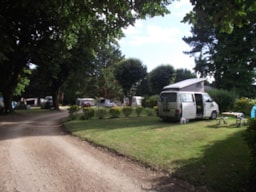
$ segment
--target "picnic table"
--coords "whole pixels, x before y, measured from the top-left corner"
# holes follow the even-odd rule
[[[236,118],[236,126],[238,127],[242,127],[240,126],[245,125],[247,124],[247,120],[244,116],[244,113],[240,112],[222,112],[221,114],[223,115],[219,118],[224,120],[222,121],[225,123],[227,123],[228,116],[235,116]],[[221,121],[220,122],[221,124]]]

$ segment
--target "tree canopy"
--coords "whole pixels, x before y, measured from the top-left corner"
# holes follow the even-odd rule
[[[256,11],[256,2],[252,0],[213,0],[209,1],[201,0],[190,0],[193,7],[193,10],[189,13],[188,13],[184,19],[184,21],[189,23],[194,24],[200,20],[200,26],[215,27],[213,28],[219,27],[222,32],[226,32],[231,33],[235,27],[241,27],[245,25],[252,23],[250,14]]]
[[[131,59],[127,59],[120,62],[117,66],[115,70],[115,75],[116,79],[119,83],[121,87],[122,87],[125,94],[129,99],[130,97],[130,105],[132,96],[136,93],[137,86],[138,87],[143,79],[144,78],[145,78],[147,74],[147,70],[146,66],[143,65],[140,60],[132,58]]]
[[[233,23],[231,32],[223,29],[222,24],[217,22],[211,23],[207,23],[203,17],[199,17],[199,12],[195,11],[193,14],[198,16],[194,17],[190,17],[190,19],[193,23],[191,30],[192,36],[183,38],[183,40],[191,46],[191,50],[187,52],[189,54],[195,57],[196,65],[194,69],[201,77],[212,76],[215,80],[214,85],[218,88],[235,91],[237,93],[244,96],[253,96],[253,88],[252,84],[254,83],[256,62],[255,57],[255,41],[256,43],[255,35],[256,31],[255,24],[256,23],[255,16],[255,12],[249,11],[246,15],[246,19],[251,22],[246,22],[238,26],[235,20],[230,20],[230,23]],[[210,10],[204,9],[205,13]],[[208,17],[212,16],[210,11]],[[224,15],[223,20],[227,19]]]
[[[137,18],[144,18],[148,16],[163,15],[169,12],[166,6],[170,3],[166,0],[142,1],[137,0],[133,1],[119,0],[104,1],[96,0],[73,0],[65,1],[47,0],[43,3],[39,1],[24,0],[16,1],[5,0],[1,2],[0,13],[0,40],[1,44],[0,49],[0,83],[0,90],[3,94],[5,103],[6,111],[11,110],[11,98],[16,87],[22,77],[26,77],[25,69],[28,69],[30,62],[37,64],[39,66],[43,66],[47,65],[58,71],[63,71],[61,67],[69,67],[72,56],[72,51],[82,39],[87,50],[92,55],[98,44],[103,42],[108,43],[111,37],[120,38],[122,34],[120,29],[134,23]],[[57,75],[55,72],[50,75],[56,79]],[[44,54],[44,58],[37,57]],[[55,89],[59,89],[59,84]]]
[[[172,65],[160,65],[154,69],[149,73],[148,82],[149,80],[149,85],[151,92],[151,93],[155,94],[159,94],[163,88],[163,87],[172,83],[174,83],[176,76],[176,72]]]

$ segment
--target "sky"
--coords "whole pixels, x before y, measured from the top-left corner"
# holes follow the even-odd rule
[[[187,55],[182,52],[186,51],[190,51],[190,47],[181,39],[185,36],[191,36],[190,30],[190,26],[181,22],[186,13],[187,13],[193,8],[188,0],[183,0],[181,1],[175,1],[168,7],[172,14],[165,15],[164,17],[160,16],[151,18],[144,20],[137,20],[134,26],[130,26],[123,30],[125,37],[119,41],[120,48],[122,52],[126,58],[135,58],[140,60],[142,64],[147,66],[147,71],[149,72],[161,65],[171,65],[176,69],[180,69],[180,68],[192,70],[195,65],[194,58]]]

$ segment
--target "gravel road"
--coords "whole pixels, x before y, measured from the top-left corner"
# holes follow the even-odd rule
[[[63,132],[59,123],[59,119],[68,116],[67,111],[64,110],[60,111],[55,111],[47,113],[28,113],[5,116],[0,116],[0,191],[3,192],[138,192],[145,191],[149,192],[153,191],[162,192],[166,191],[171,192],[179,192],[196,191],[194,187],[185,182],[180,181],[166,176],[166,174],[154,171],[124,157],[118,156],[103,149],[92,146],[86,142],[80,140]]]

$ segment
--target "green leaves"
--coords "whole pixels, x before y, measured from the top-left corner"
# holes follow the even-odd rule
[[[190,0],[190,1],[194,7],[193,10],[193,14],[189,13],[184,19],[185,22],[191,23],[195,23],[195,18],[201,22],[206,26],[220,28],[220,32],[232,33],[234,27],[241,27],[250,23],[251,21],[250,14],[256,10],[256,5],[255,1],[247,0],[213,0],[209,1],[199,0]]]

